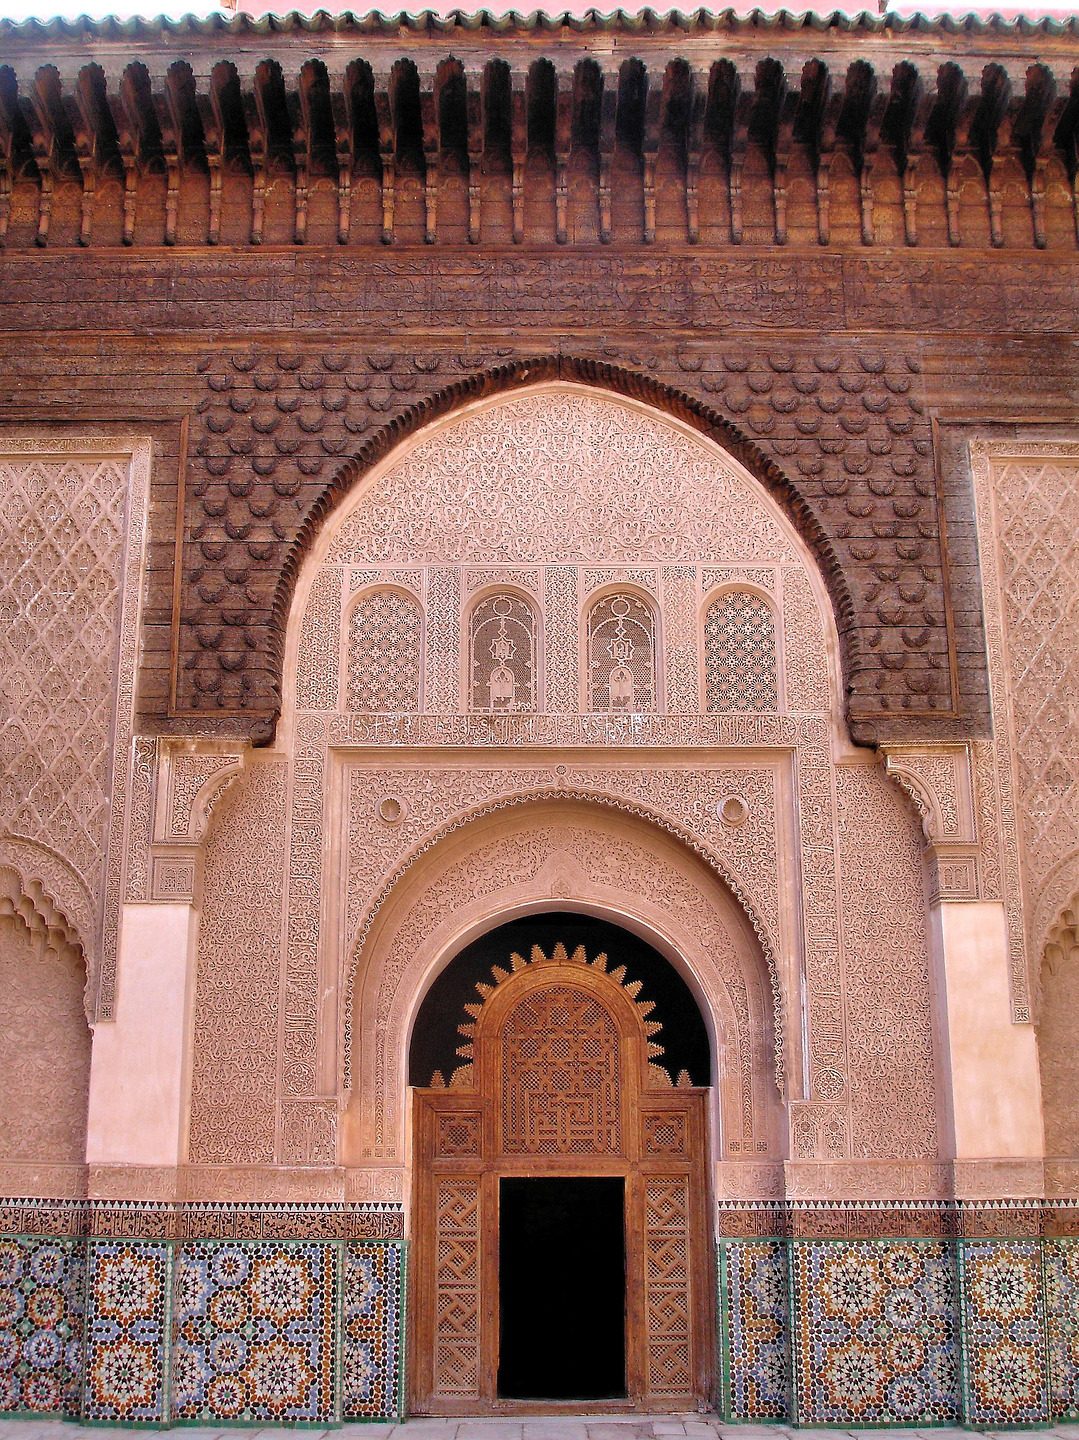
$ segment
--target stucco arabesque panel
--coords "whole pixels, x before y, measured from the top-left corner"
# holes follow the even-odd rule
[[[1008,913],[1014,1019],[1030,1020],[1030,976],[1051,927],[1079,888],[1079,786],[1074,745],[1079,697],[1079,442],[973,441],[971,449],[994,730],[993,770],[1000,816],[1004,898]]]
[[[342,521],[324,558],[332,565],[532,565],[548,563],[555,549],[563,563],[638,565],[724,555],[723,537],[730,537],[730,559],[791,562],[795,550],[748,481],[699,441],[663,419],[608,397],[563,388],[513,398],[442,427],[379,477]]]
[[[65,889],[68,921],[77,927],[88,967],[87,1004],[102,1019],[111,1019],[115,988],[129,754],[131,747],[140,598],[152,447],[149,439],[128,435],[68,435],[24,431],[0,437],[3,507],[0,513],[0,608],[15,617],[0,637],[0,656],[9,706],[0,761],[0,841],[27,883],[44,883],[59,902]],[[74,881],[55,874],[60,866]]]
[[[937,1107],[932,1019],[933,1015],[921,838],[900,796],[877,765],[843,765],[836,771],[840,822],[840,871],[848,1033],[848,1070],[851,1095],[852,1154],[857,1158],[934,1160],[938,1152]],[[886,867],[875,862],[879,853],[890,857]]]
[[[437,838],[495,803],[541,797],[555,792],[595,795],[599,801],[636,807],[703,845],[746,905],[773,956],[789,938],[781,924],[777,874],[777,773],[784,759],[702,769],[694,762],[677,765],[654,760],[613,762],[609,753],[554,765],[541,756],[531,766],[447,763],[435,769],[422,759],[403,764],[400,757],[375,754],[365,764],[349,763],[346,852],[349,856],[345,930],[353,947],[363,926],[364,913],[406,861]],[[724,818],[723,801],[735,798],[743,803],[736,824]]]
[[[281,962],[284,874],[287,861],[285,834],[287,769],[284,760],[271,756],[251,765],[242,782],[231,788],[220,806],[206,844],[202,921],[199,934],[192,1048],[192,1068],[188,1159],[194,1164],[269,1165],[276,1159],[281,1008]]]

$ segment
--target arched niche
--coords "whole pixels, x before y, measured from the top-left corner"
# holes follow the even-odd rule
[[[1079,1010],[1079,892],[1058,916],[1048,936],[1042,955],[1038,1030],[1039,1058],[1046,1160],[1079,1162],[1079,1049],[1075,1042],[1075,1017]],[[1051,1170],[1047,1178],[1051,1190],[1053,1183]]]
[[[423,1000],[436,976],[474,939],[514,918],[553,910],[578,912],[608,920],[646,941],[678,970],[703,1014],[715,1060],[712,1114],[712,1153],[725,1161],[780,1158],[782,1104],[777,1078],[784,1061],[777,1053],[776,981],[746,911],[713,869],[672,835],[644,818],[577,799],[539,797],[509,808],[499,808],[460,827],[423,852],[393,886],[352,949],[342,1003],[342,1076],[345,1090],[340,1159],[346,1167],[408,1164],[407,1108],[409,1039]]]
[[[410,1036],[409,1081],[413,1087],[460,1083],[460,1071],[472,1061],[463,1052],[468,1048],[467,1031],[472,1013],[510,973],[531,962],[536,949],[549,956],[560,946],[569,954],[584,954],[592,965],[604,955],[604,969],[639,1002],[648,1006],[649,1037],[654,1048],[648,1057],[657,1067],[657,1082],[709,1087],[714,1076],[710,1037],[697,998],[671,962],[641,937],[604,919],[582,911],[536,910],[484,933],[457,953],[428,987]]]
[[[79,934],[39,880],[28,879],[12,866],[0,863],[0,1093],[0,1186],[6,1194],[83,1195],[91,1040],[85,1009],[86,967]]]

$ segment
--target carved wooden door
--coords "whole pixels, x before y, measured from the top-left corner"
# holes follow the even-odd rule
[[[656,1061],[663,1049],[651,1038],[659,1028],[635,986],[623,987],[624,971],[607,972],[605,955],[589,964],[581,948],[570,957],[560,944],[549,959],[535,947],[530,962],[515,954],[511,973],[499,970],[463,1023],[462,1061],[448,1087],[416,1089],[410,1409],[424,1415],[543,1409],[542,1403],[502,1400],[497,1393],[499,1330],[499,1180],[508,1176],[616,1176],[624,1178],[626,1245],[626,1398],[604,1408],[693,1409],[711,1399],[713,1339],[712,1269],[707,1208],[705,1090],[675,1087]]]

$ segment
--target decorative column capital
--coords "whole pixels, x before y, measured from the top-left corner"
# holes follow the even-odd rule
[[[150,900],[194,903],[200,887],[203,855],[212,815],[223,795],[244,769],[250,745],[245,741],[164,739],[158,743],[150,873]]]
[[[886,771],[906,793],[918,812],[932,865],[932,900],[977,900],[980,896],[980,874],[979,851],[970,746],[964,744],[939,745],[882,745]]]

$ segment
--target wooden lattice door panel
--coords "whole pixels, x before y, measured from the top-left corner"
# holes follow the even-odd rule
[[[478,1398],[480,1391],[481,1350],[480,1345],[481,1177],[438,1176],[435,1187],[435,1297],[433,1339],[433,1394],[450,1397]]]
[[[647,1392],[651,1398],[691,1396],[695,1390],[694,1357],[694,1312],[691,1277],[690,1232],[690,1186],[687,1174],[668,1177],[649,1176],[644,1180],[643,1255],[644,1305]]]
[[[621,1046],[618,1026],[609,1011],[595,997],[575,987],[551,985],[525,996],[506,1018],[501,1034],[501,1149],[504,1155],[620,1155],[623,1149],[622,1118]]]
[[[680,1089],[645,1092],[639,1097],[640,1160],[635,1177],[640,1236],[636,1266],[641,1292],[641,1350],[642,1390],[652,1408],[693,1406],[711,1395],[714,1310],[712,1283],[713,1260],[709,1235],[706,1166],[707,1095],[700,1089]]]
[[[490,1208],[488,1179],[483,1172],[484,1112],[475,1095],[418,1092],[415,1114],[415,1139],[418,1160],[414,1210],[424,1221],[417,1225],[412,1278],[416,1321],[411,1338],[412,1409],[474,1411],[484,1395],[483,1325],[480,1309],[484,1291],[485,1227]]]

